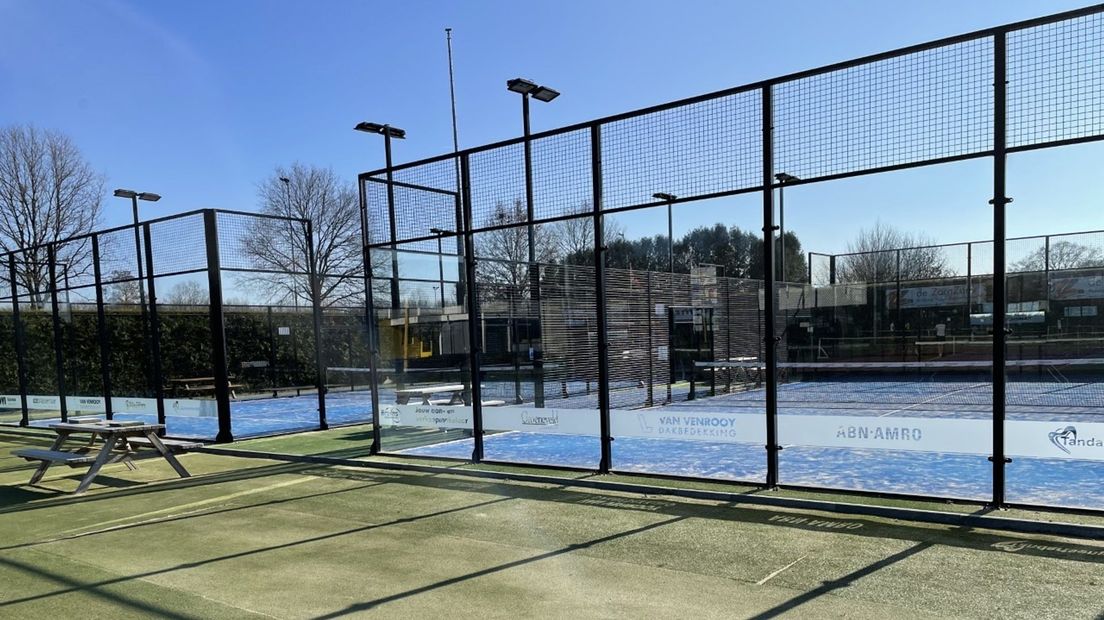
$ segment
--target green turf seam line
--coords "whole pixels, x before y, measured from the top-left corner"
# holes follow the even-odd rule
[[[969,528],[981,528],[1021,533],[1051,535],[1104,541],[1104,526],[935,511],[903,507],[858,504],[800,498],[778,497],[608,481],[570,478],[523,473],[466,469],[394,462],[348,459],[306,455],[294,455],[208,446],[195,450],[204,453],[244,458],[415,472],[564,486],[647,495],[663,495],[729,503],[801,510],[813,510],[841,514],[867,516]]]

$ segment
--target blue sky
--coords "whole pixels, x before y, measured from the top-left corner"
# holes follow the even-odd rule
[[[255,0],[171,2],[0,0],[0,123],[30,123],[67,132],[107,177],[108,189],[121,186],[161,193],[165,200],[143,211],[148,216],[203,207],[255,209],[257,185],[275,166],[295,161],[331,167],[352,182],[357,172],[382,166],[381,144],[373,137],[350,130],[357,120],[390,122],[407,130],[410,138],[395,145],[399,163],[452,150],[444,27],[453,27],[462,148],[519,135],[519,102],[503,88],[505,79],[521,75],[558,88],[565,94],[550,105],[533,104],[534,130],[546,129],[967,31],[1082,6],[1077,2],[1000,1],[858,2],[608,2],[565,0],[554,2],[385,2]],[[857,229],[877,217],[942,242],[988,238],[988,162],[979,162],[792,189],[787,198],[787,225],[806,239],[806,249],[840,252]],[[1010,213],[1011,235],[1104,228],[1099,192],[1084,182],[1097,176],[1103,150],[1092,146],[1015,157],[1009,185],[1019,210]],[[720,212],[733,224],[755,227],[757,198],[743,198],[706,208],[677,210],[677,230],[717,220]],[[628,223],[630,235],[662,232],[664,217],[652,213]],[[124,205],[109,197],[104,225],[122,224],[129,217]]]

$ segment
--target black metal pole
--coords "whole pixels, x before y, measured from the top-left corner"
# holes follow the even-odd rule
[[[152,360],[152,377],[154,392],[157,404],[157,416],[158,424],[165,424],[164,383],[162,372],[160,340],[160,327],[156,293],[155,274],[152,251],[152,242],[150,226],[147,222],[143,227],[143,232],[145,249],[146,275],[148,282],[149,293],[148,297],[150,333],[150,348]]]
[[[967,243],[967,259],[966,282],[966,291],[967,299],[965,316],[964,318],[966,327],[972,335],[972,327],[970,321],[970,316],[972,312],[973,299],[974,299],[972,284],[972,243]]]
[[[218,242],[217,211],[208,209],[203,211],[205,235],[210,305],[209,312],[209,323],[212,341],[212,362],[214,378],[218,425],[217,443],[233,442],[227,349],[224,320],[223,295],[221,277],[221,265]]]
[[[1006,97],[1007,93],[1006,36],[1005,31],[998,31],[994,36],[994,152],[993,222],[994,264],[993,326],[993,505],[998,508],[1004,507],[1005,499],[1005,485],[1006,465],[1009,461],[1005,452],[1006,374],[1006,316],[1007,310],[1006,271],[1006,205],[1011,201],[1006,195]]]
[[[1043,293],[1046,306],[1045,310],[1050,314],[1050,265],[1051,237],[1047,235],[1044,242],[1044,289]],[[1049,323],[1046,328],[1049,335]]]
[[[672,203],[668,198],[667,203],[668,237],[668,272],[670,297],[668,308],[668,316],[672,315],[676,300],[673,243],[673,214]],[[673,402],[672,385],[675,379],[675,358],[674,335],[674,323],[668,318],[668,379],[666,387],[666,403]]]
[[[779,182],[779,249],[778,256],[779,270],[778,277],[782,283],[788,282],[785,266],[785,241],[784,210],[784,188],[785,182],[781,180]]]
[[[527,316],[527,320],[535,313],[538,323],[541,323],[541,309],[540,268],[537,263],[536,250],[535,228],[533,223],[535,216],[532,159],[532,148],[530,118],[530,96],[526,92],[522,97],[523,116],[524,154],[528,248],[528,273],[530,284],[530,297],[531,309]],[[534,349],[532,363],[534,386],[534,405],[539,408],[544,406],[543,357],[543,351]],[[530,348],[533,344],[530,330],[528,330]]]
[[[358,179],[360,205],[362,250],[364,277],[364,291],[365,307],[364,316],[369,362],[370,397],[372,433],[372,441],[369,454],[379,454],[381,447],[380,406],[378,388],[378,367],[379,341],[376,331],[373,286],[373,275],[372,252],[369,246],[369,238],[367,211],[367,200],[363,181]]]
[[[443,265],[443,255],[441,234],[438,234],[437,239],[439,275],[439,283],[441,307],[443,312],[445,305],[444,280]]]
[[[140,302],[143,308],[143,313],[146,303],[146,297],[144,285],[142,249],[142,245],[139,228],[138,197],[136,195],[131,196],[132,204],[132,214],[134,230],[134,237],[136,257],[136,266],[140,298]]]
[[[765,363],[765,412],[767,461],[766,488],[776,488],[779,480],[779,452],[781,448],[778,439],[777,416],[777,370],[776,347],[778,340],[775,334],[775,279],[773,203],[773,135],[772,91],[769,85],[762,89],[762,129],[763,237],[764,241],[763,254],[764,273],[763,336]]]
[[[595,290],[598,351],[599,412],[601,443],[601,456],[598,470],[603,473],[609,472],[612,467],[612,441],[610,416],[609,347],[605,264],[607,252],[604,233],[604,217],[602,213],[603,196],[601,146],[601,126],[595,123],[591,128],[591,169],[592,177],[595,266]]]
[[[110,333],[107,326],[102,282],[101,260],[98,234],[93,234],[91,238],[92,257],[97,316],[97,330],[100,355],[101,377],[104,401],[105,417],[109,420],[113,419],[112,395],[113,391],[111,365]]]
[[[646,405],[650,408],[654,403],[654,358],[656,354],[653,341],[653,314],[655,310],[652,298],[652,269],[646,270],[646,304],[648,355],[648,377]]]
[[[28,397],[28,382],[26,358],[26,343],[19,302],[15,253],[8,254],[9,264],[8,264],[12,298],[12,310],[18,383],[21,403],[21,415],[20,426],[27,426],[29,422]]]
[[[388,208],[392,273],[391,284],[391,308],[398,309],[400,300],[399,285],[399,271],[398,260],[396,212],[394,190],[391,135],[389,126],[385,125],[383,133],[384,137],[387,186]]]
[[[67,393],[66,382],[66,375],[64,365],[65,360],[63,350],[59,302],[57,292],[56,261],[56,247],[52,244],[47,247],[48,273],[50,282],[53,337],[55,360],[55,368],[59,402],[60,415],[62,422],[67,422],[68,416],[66,398]]]
[[[473,446],[472,461],[479,462],[483,460],[484,452],[480,365],[482,350],[478,296],[476,289],[476,271],[477,265],[474,252],[474,239],[471,233],[473,216],[472,212],[469,155],[463,154],[460,161],[462,197],[464,256],[464,268],[468,285],[466,296],[466,306],[468,317],[468,361],[471,378],[471,393]]]
[[[898,354],[902,356],[902,362],[907,354],[904,344],[904,338],[903,325],[901,321],[902,317],[901,280],[901,250],[897,249],[895,255],[896,266],[895,267],[896,274],[895,279],[895,291],[896,301],[894,327],[895,335],[899,335],[896,339],[899,350]]]
[[[316,385],[318,396],[319,428],[323,430],[328,429],[326,406],[326,390],[321,321],[321,286],[320,279],[315,262],[312,221],[306,219],[303,223],[305,229],[307,254],[306,258],[309,271],[312,301],[312,312],[313,318],[312,325],[315,344],[315,357]]]

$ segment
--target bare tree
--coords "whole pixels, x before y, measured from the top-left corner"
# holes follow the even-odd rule
[[[16,265],[18,284],[36,298],[48,287],[50,260],[45,244],[91,232],[98,223],[104,190],[104,177],[93,169],[73,142],[63,134],[30,126],[0,127],[0,246],[6,251],[26,248]],[[84,239],[59,246],[53,263],[64,265],[70,277],[84,274],[91,266],[89,241]]]
[[[905,281],[941,278],[953,275],[943,248],[934,246],[934,242],[924,235],[905,232],[878,221],[871,229],[862,229],[855,239],[848,243],[848,253],[837,257],[837,281],[843,283],[866,283],[891,282],[899,278]]]
[[[161,303],[172,305],[204,306],[209,304],[209,295],[206,287],[193,280],[189,280],[175,284]]]
[[[313,226],[314,268],[319,277],[319,301],[322,306],[337,305],[363,294],[363,266],[358,198],[354,189],[340,180],[333,170],[296,163],[287,168],[278,166],[272,175],[259,184],[258,191],[262,212],[269,215],[310,220]],[[259,220],[243,245],[255,268],[272,273],[251,275],[250,284],[270,301],[284,303],[301,300],[308,305],[313,299],[309,278],[308,250],[304,226],[284,219]]]
[[[141,303],[139,282],[130,270],[117,270],[110,273],[108,279],[110,283],[106,285],[105,299],[109,304],[126,305],[136,305]]]
[[[528,296],[531,286],[531,278],[529,268],[529,245],[526,207],[519,199],[510,206],[497,203],[492,218],[495,225],[508,226],[476,235],[476,255],[480,260],[480,287],[487,292],[497,294],[509,291],[521,297]],[[535,260],[540,266],[554,263],[559,259],[561,243],[556,227],[545,224],[534,224],[532,228],[534,237]]]
[[[1023,258],[1009,266],[1009,272],[1022,272],[1043,271],[1048,268],[1055,271],[1059,270],[1091,268],[1104,266],[1104,249],[1066,240],[1061,240],[1050,243],[1048,256],[1046,247],[1040,247]]]
[[[567,219],[556,224],[549,240],[556,242],[558,256],[564,260],[576,264],[593,264],[594,234],[594,219],[589,217]],[[610,247],[623,239],[624,229],[618,221],[606,217],[603,223],[603,244]]]

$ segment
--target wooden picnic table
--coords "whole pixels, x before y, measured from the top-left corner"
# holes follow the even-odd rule
[[[160,424],[101,422],[65,423],[49,425],[58,434],[50,450],[28,449],[18,450],[14,454],[27,460],[41,462],[31,478],[30,485],[38,483],[52,464],[61,463],[72,467],[91,465],[74,494],[84,493],[106,463],[124,462],[130,470],[137,469],[132,460],[138,445],[149,445],[167,461],[182,479],[191,476],[176,458],[162,439],[157,434],[165,428]],[[91,440],[85,444],[82,451],[70,451],[62,450],[63,443],[74,434],[91,434]],[[103,439],[103,444],[98,453],[92,450],[96,438]]]
[[[196,393],[215,392],[215,377],[201,377],[170,379],[167,381],[173,388],[173,392]],[[243,386],[233,383],[231,376],[228,380],[231,398],[236,399],[236,395],[235,390]]]
[[[408,404],[412,397],[416,397],[421,399],[421,404],[428,405],[439,404],[456,405],[464,403],[464,396],[465,386],[461,384],[454,384],[452,385],[443,385],[395,390],[396,403],[401,405]],[[433,401],[432,397],[440,394],[449,394],[450,398],[447,402]]]

